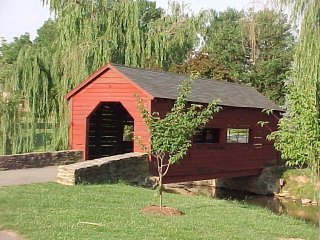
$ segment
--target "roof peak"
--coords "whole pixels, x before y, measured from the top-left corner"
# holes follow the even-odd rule
[[[68,100],[104,73],[110,69],[114,69],[115,70],[147,95],[150,99],[157,98],[176,99],[179,94],[179,87],[185,79],[190,77],[186,75],[162,71],[157,71],[149,69],[128,66],[111,63],[101,67],[65,96],[66,99]],[[221,99],[221,106],[242,107],[247,108],[270,109],[281,111],[283,110],[255,89],[254,87],[242,84],[203,78],[198,78],[193,83],[192,88],[187,101],[202,103],[209,103],[215,99]]]

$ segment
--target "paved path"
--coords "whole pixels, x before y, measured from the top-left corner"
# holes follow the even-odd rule
[[[56,181],[56,178],[58,170],[57,166],[49,166],[51,167],[39,168],[35,168],[21,169],[4,171],[0,171],[0,186],[8,186],[24,184],[37,183],[48,182],[52,182]]]

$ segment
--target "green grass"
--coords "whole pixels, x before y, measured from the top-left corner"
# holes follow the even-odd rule
[[[151,216],[143,214],[139,211],[145,206],[157,202],[155,191],[121,184],[64,186],[52,183],[48,184],[37,184],[0,188],[0,225],[1,229],[13,230],[22,235],[28,240],[37,239],[37,240],[82,239],[188,239],[267,239],[292,238],[317,239],[317,231],[315,227],[304,222],[287,216],[278,216],[267,210],[236,202],[217,200],[199,196],[185,196],[165,193],[164,197],[165,205],[175,207],[186,214],[182,216],[176,217]],[[92,222],[103,224],[102,227],[90,225],[77,224],[79,221]]]
[[[316,189],[315,185],[311,180],[310,178],[311,174],[311,170],[307,168],[303,168],[305,169],[287,169],[283,172],[282,177],[285,181],[285,184],[282,190],[283,191],[289,191],[290,194],[297,197],[302,198],[307,198],[312,199],[316,198]],[[299,177],[302,177],[302,179],[308,179],[308,183],[300,180],[299,182]]]

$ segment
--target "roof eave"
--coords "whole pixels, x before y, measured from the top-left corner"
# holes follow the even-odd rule
[[[129,81],[138,89],[151,99],[155,98],[151,94],[141,87],[136,83],[120,71],[114,66],[112,64],[108,63],[101,67],[96,71],[88,77],[78,85],[72,90],[64,96],[64,99],[68,100],[68,101],[77,93],[85,87],[92,82],[97,78],[110,69],[114,70],[116,72],[123,77]]]
[[[105,64],[96,71],[93,73],[78,85],[72,90],[64,96],[64,99],[68,100],[85,87],[106,71],[109,69],[110,69],[110,64]]]

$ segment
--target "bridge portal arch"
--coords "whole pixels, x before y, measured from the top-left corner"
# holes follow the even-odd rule
[[[91,160],[93,159],[126,153],[133,152],[134,142],[133,143],[134,120],[132,116],[128,112],[123,105],[119,102],[100,102],[96,108],[91,112],[87,118],[86,131],[86,139],[87,159]]]

